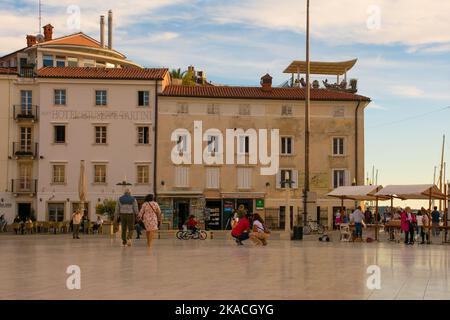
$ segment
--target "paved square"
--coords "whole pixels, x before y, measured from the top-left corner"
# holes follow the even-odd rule
[[[168,239],[154,241],[154,247],[149,251],[145,246],[145,240],[137,240],[132,248],[122,248],[118,239],[101,236],[86,236],[79,240],[72,240],[70,235],[48,235],[24,236],[0,235],[0,299],[252,299],[450,299],[450,282],[449,277],[450,247],[443,245],[421,246],[407,246],[391,243],[351,243],[304,241],[300,242],[282,241],[271,241],[268,247],[256,247],[247,241],[245,246],[239,247],[229,240],[184,241]],[[68,290],[66,286],[68,265],[78,265],[81,269],[81,290]],[[381,290],[369,290],[366,285],[369,265],[378,265],[381,269]]]

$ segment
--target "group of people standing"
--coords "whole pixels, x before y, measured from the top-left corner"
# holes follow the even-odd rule
[[[439,235],[439,228],[441,216],[436,206],[432,212],[422,207],[416,214],[410,207],[406,207],[404,210],[400,208],[393,213],[389,212],[385,213],[383,221],[381,221],[381,216],[376,217],[377,221],[387,223],[394,220],[400,220],[400,229],[404,235],[404,243],[408,245],[414,244],[415,240],[415,235],[419,234],[421,238],[420,244],[429,244],[431,235],[435,236]],[[354,235],[356,239],[362,238],[362,227],[367,224],[370,224],[374,222],[374,217],[368,209],[363,213],[361,207],[358,207],[348,218],[345,210],[342,210],[336,214],[335,225],[339,228],[340,224],[354,223],[355,227]]]

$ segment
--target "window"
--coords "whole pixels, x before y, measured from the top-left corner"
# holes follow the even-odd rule
[[[84,59],[83,62],[84,67],[95,67],[95,60],[88,59]]]
[[[281,112],[282,116],[292,116],[293,114],[292,106],[284,105],[282,106],[282,110]]]
[[[64,221],[65,211],[65,203],[61,202],[63,203],[49,203],[48,206],[48,221],[55,222],[60,222]]]
[[[31,184],[32,180],[31,181],[32,175],[32,165],[31,165],[27,163],[20,163],[19,166],[19,190],[24,191],[30,191],[32,186]]]
[[[250,105],[240,105],[239,108],[239,115],[250,115],[251,113]]]
[[[276,182],[276,187],[279,189],[283,189],[287,187],[288,186],[288,182],[290,182],[289,188],[296,189],[298,188],[298,172],[297,170],[289,169],[280,169],[277,174],[276,177],[277,181]],[[288,181],[285,180],[287,179]]]
[[[64,184],[65,182],[65,165],[63,164],[56,164],[54,165],[53,166],[53,175],[52,183],[55,184]]]
[[[291,137],[281,137],[281,154],[284,155],[292,155],[293,153],[293,138]]]
[[[23,114],[30,114],[32,111],[32,91],[28,90],[21,90],[21,110]]]
[[[187,167],[179,166],[175,168],[175,186],[178,187],[189,187],[189,168]]]
[[[55,125],[54,128],[54,143],[58,144],[59,143],[66,143],[66,126],[64,125]]]
[[[20,151],[22,152],[26,152],[28,153],[32,151],[32,128],[30,127],[20,127]]]
[[[138,106],[149,106],[149,91],[138,91]]]
[[[239,136],[239,154],[248,154],[249,152],[249,136]]]
[[[57,105],[66,105],[66,90],[64,89],[55,89],[54,92],[54,104]]]
[[[102,184],[106,183],[106,165],[102,164],[98,164],[94,165],[94,183],[97,183]]]
[[[185,103],[180,103],[179,105],[178,103],[177,109],[177,113],[180,114],[187,114],[188,112],[188,105]]]
[[[70,67],[78,67],[78,60],[77,58],[69,57],[67,59],[67,66]]]
[[[237,172],[238,184],[238,189],[251,189],[252,185],[252,168],[238,168]]]
[[[213,135],[209,135],[207,138],[207,149],[209,153],[215,153],[219,152],[219,136]]]
[[[182,152],[184,153],[188,151],[187,144],[187,135],[181,134],[177,136],[177,150],[178,152]]]
[[[149,127],[147,126],[140,126],[137,128],[138,136],[138,144],[145,144],[145,145],[149,144]]]
[[[338,155],[344,155],[344,138],[333,138],[333,155],[337,156]]]
[[[206,171],[206,188],[209,189],[219,189],[219,185],[220,169],[218,168],[207,168]]]
[[[43,66],[46,67],[54,67],[54,60],[53,56],[49,55],[44,55],[43,58]]]
[[[341,186],[345,186],[346,184],[346,170],[340,169],[336,170],[333,170],[333,188],[337,188]]]
[[[107,104],[107,91],[105,90],[96,90],[95,93],[95,104],[98,106],[106,106]]]
[[[105,126],[96,126],[95,129],[95,143],[98,144],[106,144],[107,142],[107,127]]]
[[[56,59],[56,67],[65,67],[65,57],[59,56],[57,56]]]
[[[149,166],[147,165],[138,165],[137,168],[137,183],[140,184],[148,184],[149,182]]]
[[[209,104],[207,107],[207,114],[219,114],[219,106],[216,104]]]

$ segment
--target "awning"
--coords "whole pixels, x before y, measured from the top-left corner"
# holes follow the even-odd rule
[[[367,186],[345,186],[339,187],[335,189],[331,192],[326,195],[332,197],[339,198],[343,200],[346,199],[361,201],[368,200],[376,200],[375,194],[382,189],[382,186],[374,186],[371,185]],[[384,197],[380,197],[380,200],[384,199]]]
[[[310,74],[333,75],[343,75],[351,69],[357,63],[357,59],[341,62],[310,62]],[[306,73],[306,61],[293,61],[284,71],[284,73]]]
[[[436,185],[431,184],[425,185],[389,185],[384,188],[380,191],[375,194],[376,196],[385,197],[389,197],[398,198],[403,200],[410,199],[426,200],[430,199],[445,199],[445,195],[440,191]]]

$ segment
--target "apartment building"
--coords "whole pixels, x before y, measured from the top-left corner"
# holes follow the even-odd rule
[[[157,95],[171,79],[167,69],[145,69],[112,48],[112,12],[108,17],[108,43],[105,43],[105,17],[100,18],[100,42],[82,33],[53,38],[53,28],[50,24],[43,27],[43,35],[28,35],[26,47],[0,58],[0,213],[5,214],[9,223],[18,214],[22,219],[32,215],[39,220],[61,221],[69,219],[70,214],[78,205],[78,179],[80,172],[80,161],[84,159],[88,183],[88,198],[86,209],[91,218],[95,218],[95,205],[107,198],[116,198],[123,190],[117,183],[125,180],[132,185],[135,195],[141,197],[153,191],[153,176],[154,114]]]
[[[158,200],[165,215],[165,220],[174,228],[180,227],[189,214],[193,214],[210,229],[225,229],[228,225],[230,216],[241,203],[251,212],[257,212],[274,222],[275,227],[283,228],[286,221],[287,194],[285,176],[292,183],[289,202],[292,225],[300,220],[303,203],[304,163],[304,125],[305,89],[297,87],[283,88],[272,86],[272,79],[268,74],[261,78],[261,87],[200,86],[167,86],[159,97],[158,121],[165,124],[158,126],[158,145],[157,162],[166,164],[158,167],[156,180]],[[336,187],[353,183],[364,184],[364,109],[370,102],[369,98],[352,93],[318,88],[311,90],[311,154],[310,158],[311,176],[310,181],[311,189],[317,196],[316,204],[318,213],[331,227],[334,212],[341,202],[325,197],[327,193]],[[253,129],[257,132],[263,129],[279,129],[279,169],[276,174],[262,175],[260,169],[268,166],[249,160],[256,153],[251,144],[256,143],[249,133]],[[226,146],[234,142],[233,157],[245,156],[245,163],[238,164],[194,163],[194,151],[195,129],[202,131],[196,136],[203,140],[201,152],[211,156],[226,159]],[[170,161],[173,152],[189,158],[192,162],[176,164]],[[231,141],[222,141],[229,138],[226,134],[227,129],[244,130]],[[347,202],[348,207],[353,207],[355,202]],[[316,219],[315,211],[311,218]]]

